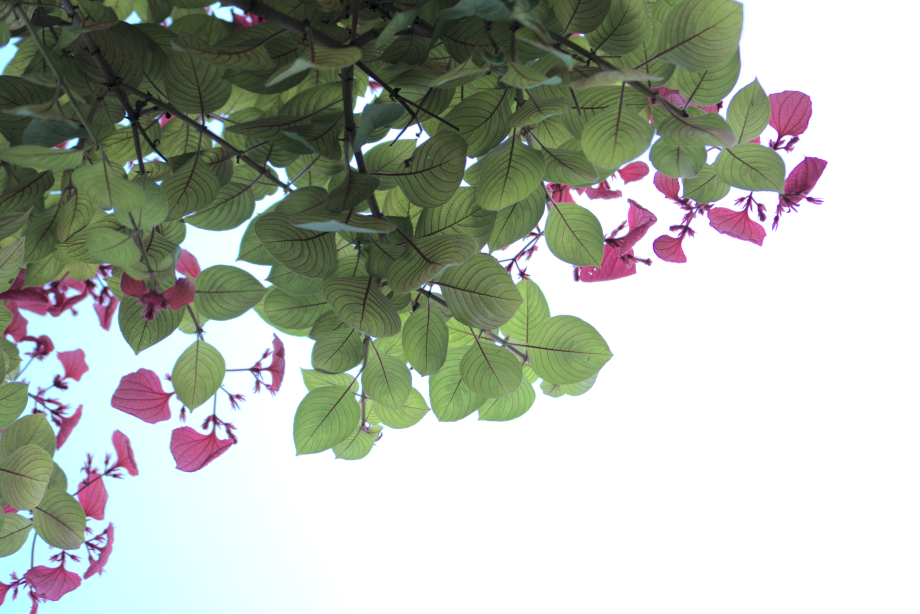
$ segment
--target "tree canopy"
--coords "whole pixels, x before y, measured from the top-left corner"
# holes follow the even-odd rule
[[[702,218],[721,233],[762,246],[769,212],[755,191],[777,198],[771,226],[807,200],[827,162],[809,157],[788,173],[782,155],[796,146],[811,117],[811,100],[801,92],[766,93],[757,80],[737,90],[743,6],[732,0],[271,0],[240,0],[221,7],[202,0],[62,0],[61,4],[0,0],[0,44],[18,49],[0,77],[0,290],[4,373],[0,399],[0,556],[11,555],[37,536],[58,550],[51,567],[34,563],[0,592],[24,590],[34,602],[59,599],[82,582],[65,564],[80,547],[90,556],[83,580],[103,570],[113,546],[112,524],[83,540],[88,519],[105,520],[106,478],[139,473],[127,435],[113,433],[114,456],[99,467],[89,457],[70,495],[67,474],[52,459],[77,425],[82,412],[49,395],[67,390],[88,369],[83,349],[57,353],[65,373],[31,393],[21,356],[41,360],[55,350],[51,338],[29,334],[21,310],[55,318],[90,300],[105,331],[116,326],[135,355],[174,334],[190,338],[165,384],[152,368],[124,375],[110,405],[149,424],[197,413],[205,415],[202,427],[177,426],[169,444],[179,471],[200,471],[239,441],[217,410],[243,401],[223,386],[227,372],[248,372],[274,395],[286,374],[285,335],[315,341],[303,379],[307,392],[293,417],[293,452],[300,455],[328,452],[346,461],[365,458],[386,429],[411,428],[430,411],[440,420],[512,421],[531,409],[538,396],[585,395],[614,354],[596,328],[574,315],[557,315],[525,264],[543,240],[553,256],[572,266],[575,282],[613,281],[653,262],[635,251],[659,217],[632,199],[622,226],[606,230],[586,201],[622,198],[624,185],[648,178],[683,218],[650,243],[656,257],[668,263],[686,262],[683,242]],[[278,332],[269,351],[247,368],[206,341],[208,322],[236,319],[251,309]],[[237,261],[264,268],[263,279],[230,262],[202,268],[184,243],[188,226],[219,233],[245,226]],[[745,192],[730,206],[717,206],[735,187]],[[777,134],[762,144],[768,124]]]

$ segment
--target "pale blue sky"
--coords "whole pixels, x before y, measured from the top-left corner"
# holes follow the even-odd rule
[[[116,330],[101,332],[88,305],[77,319],[33,320],[29,331],[48,333],[59,349],[85,348],[90,370],[65,398],[85,403],[83,421],[56,459],[74,476],[85,451],[104,454],[117,427],[132,439],[141,475],[111,484],[107,518],[116,524],[116,541],[107,572],[42,612],[85,612],[309,612],[318,614],[520,612],[725,613],[916,612],[920,505],[916,490],[918,403],[908,384],[917,376],[913,248],[919,216],[911,187],[914,133],[905,82],[912,18],[812,0],[759,0],[745,3],[741,87],[757,76],[767,91],[802,90],[813,97],[812,123],[794,154],[784,156],[789,170],[806,154],[830,161],[813,194],[826,202],[786,216],[762,248],[718,234],[704,223],[685,245],[689,264],[659,262],[628,279],[600,284],[574,284],[570,267],[539,251],[530,268],[548,297],[553,314],[576,314],[600,329],[615,355],[585,397],[554,399],[540,395],[528,415],[509,423],[438,423],[432,415],[405,432],[388,429],[368,459],[336,462],[331,453],[294,457],[291,420],[304,391],[297,368],[309,366],[310,340],[286,337],[288,372],[279,396],[254,395],[234,417],[241,443],[200,473],[175,471],[167,441],[178,420],[151,426],[111,408],[108,401],[121,376],[144,366],[165,374],[192,338],[178,334],[135,358]],[[229,367],[247,367],[270,345],[271,329],[252,313],[232,322],[207,324],[208,340],[225,354]],[[242,230],[217,235],[191,229],[186,245],[205,266],[233,262]],[[651,257],[651,240],[679,221],[681,213],[650,187],[629,185],[623,192],[657,214],[659,221],[636,251]],[[608,232],[626,217],[626,199],[592,204]],[[54,359],[28,374],[37,383],[49,381],[58,363]],[[229,374],[229,388],[249,394],[249,374]],[[4,560],[1,569],[22,571],[28,562],[21,554]],[[8,611],[27,611],[22,597]]]

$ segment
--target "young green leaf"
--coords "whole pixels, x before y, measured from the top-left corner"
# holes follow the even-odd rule
[[[224,265],[216,265],[203,270],[195,280],[195,303],[199,311],[206,317],[213,320],[229,320],[240,316],[261,301],[266,291],[258,280],[249,273],[236,267]]]
[[[604,236],[599,220],[587,209],[578,205],[569,203],[559,203],[550,210],[545,232],[548,246],[551,252],[563,261],[579,266],[601,266],[604,252]]]
[[[574,384],[585,380],[597,373],[612,356],[607,344],[597,331],[589,324],[573,316],[554,316],[546,320],[537,327],[531,341],[526,344],[515,345],[527,351],[534,371],[545,380],[559,384]]]
[[[746,143],[722,150],[714,163],[713,167],[719,178],[730,185],[751,191],[764,190],[782,193],[784,188],[785,172],[785,166],[783,160],[774,150],[756,143]]]
[[[328,386],[315,389],[307,394],[297,408],[294,420],[294,442],[297,455],[318,453],[328,449],[346,440],[359,424],[361,417],[361,410],[350,387]]]
[[[438,372],[446,358],[448,346],[448,329],[440,312],[430,307],[422,307],[413,312],[403,326],[402,335],[402,344],[409,362],[418,373],[423,376],[431,375]]]
[[[217,392],[223,380],[226,370],[224,358],[217,349],[203,341],[197,340],[184,351],[177,361],[172,372],[172,382],[179,400],[192,411],[201,405]]]
[[[412,378],[404,360],[389,355],[381,351],[374,343],[370,343],[368,347],[366,364],[363,371],[361,380],[364,393],[379,404],[392,408],[401,408],[406,401],[412,388]]]
[[[39,536],[50,546],[67,550],[77,549],[83,544],[86,525],[86,516],[82,507],[76,498],[62,490],[47,490],[46,495],[34,510],[34,527]]]
[[[0,468],[0,494],[8,505],[20,510],[32,510],[42,501],[53,469],[53,464],[50,454],[36,444],[24,444],[10,454],[5,456]]]
[[[541,185],[546,167],[543,152],[520,142],[516,135],[512,135],[504,148],[489,155],[483,163],[477,187],[477,198],[480,208],[497,211],[522,200]]]
[[[497,346],[492,342],[481,339],[475,339],[460,362],[460,372],[462,380],[474,393],[487,398],[494,398],[506,396],[513,393],[519,386],[523,375],[521,360],[508,350]]]
[[[465,325],[486,330],[492,330],[500,327],[512,317],[523,301],[508,272],[494,257],[484,254],[476,254],[464,264],[448,268],[437,280],[443,292],[445,299],[454,318]]]
[[[382,293],[374,277],[330,277],[323,282],[323,294],[334,312],[345,322],[360,332],[373,337],[388,337],[400,333],[401,321],[396,310],[387,298]]]

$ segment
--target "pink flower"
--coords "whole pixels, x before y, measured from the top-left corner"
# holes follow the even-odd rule
[[[169,309],[176,311],[189,304],[194,300],[195,289],[193,281],[189,278],[181,278],[171,287],[161,293],[155,290],[148,289],[145,283],[132,278],[124,273],[121,282],[121,289],[124,294],[138,299],[144,307],[144,318],[148,321],[153,321],[158,311]]]
[[[77,495],[80,504],[83,508],[86,516],[100,520],[104,520],[105,508],[108,498],[108,494],[101,475],[96,470],[91,470],[83,482],[87,486],[81,487]]]
[[[132,476],[137,476],[139,472],[137,466],[129,438],[117,429],[113,434],[112,440],[117,454],[117,461],[114,467],[119,467],[123,468]]]
[[[277,393],[280,389],[281,384],[283,380],[285,368],[285,349],[280,339],[274,334],[272,360],[269,366],[266,370],[272,375],[272,383],[268,386],[268,390],[273,394]]]
[[[56,436],[56,449],[60,449],[69,437],[69,436],[79,422],[82,415],[82,409],[83,405],[81,404],[71,417],[62,418],[59,431]]]
[[[55,386],[63,389],[67,389],[67,384],[62,380],[71,379],[78,382],[89,369],[85,360],[85,352],[81,349],[71,351],[57,352],[57,356],[64,367],[65,371],[64,375],[59,377],[55,377]]]
[[[110,329],[114,315],[119,304],[119,300],[114,296],[109,296],[107,304],[94,303],[94,309],[99,319],[102,328],[107,331]]]
[[[195,278],[201,273],[201,268],[195,256],[183,248],[176,264],[176,271],[188,277]]]
[[[105,531],[92,539],[87,541],[88,546],[92,549],[98,552],[98,558],[93,559],[91,555],[89,559],[90,564],[83,576],[85,580],[95,574],[101,574],[110,556],[112,549],[114,537],[114,526],[110,523]],[[105,536],[105,545],[101,547],[97,545],[100,540]]]
[[[123,377],[113,396],[111,403],[114,408],[135,416],[148,423],[153,424],[170,418],[169,399],[174,393],[165,393],[159,379],[155,373],[147,369],[141,369],[136,372]]]
[[[51,339],[46,335],[42,335],[37,338],[30,336],[26,336],[21,339],[24,341],[30,341],[35,343],[37,347],[31,352],[26,354],[40,360],[42,360],[50,354],[54,349],[54,345]]]
[[[189,472],[198,471],[223,454],[234,443],[231,439],[221,440],[216,437],[216,424],[209,434],[201,434],[191,427],[181,427],[173,430],[170,444],[170,448],[176,463],[176,468],[182,471]]]
[[[62,559],[61,564],[56,567],[37,566],[32,568],[24,574],[23,578],[31,585],[35,592],[37,597],[44,600],[57,601],[66,594],[74,590],[80,586],[81,580],[78,574],[68,571],[64,567],[64,560]]]

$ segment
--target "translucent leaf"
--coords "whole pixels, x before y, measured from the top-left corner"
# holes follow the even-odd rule
[[[488,398],[496,398],[511,394],[519,387],[523,374],[521,360],[506,348],[499,347],[490,341],[476,338],[463,357],[460,364],[460,371],[463,382],[476,394]]]
[[[727,114],[727,122],[734,132],[739,143],[746,143],[758,137],[766,127],[770,120],[771,112],[771,105],[770,100],[756,79],[737,92],[729,104]]]
[[[0,458],[5,459],[10,457],[19,447],[29,444],[37,445],[44,450],[51,456],[55,454],[56,446],[55,435],[45,415],[40,413],[27,415],[17,420],[11,425],[5,429],[3,435],[0,439]]]
[[[17,514],[4,514],[2,525],[0,528],[0,557],[5,557],[18,552],[27,540],[33,527],[32,521],[25,518]]]
[[[695,72],[691,72],[682,68],[677,69],[670,83],[675,85],[688,101],[701,105],[712,105],[718,103],[731,92],[737,82],[741,67],[740,51],[738,51],[722,66]]]
[[[511,115],[511,102],[513,95],[509,89],[504,88],[475,93],[465,98],[445,116],[446,120],[458,128],[460,132],[456,132],[446,124],[439,125],[438,132],[453,132],[464,138],[468,144],[467,156],[473,158],[481,156],[494,148],[508,135]]]
[[[223,380],[226,370],[225,360],[218,350],[204,341],[197,340],[184,351],[177,361],[172,372],[172,382],[179,400],[192,411],[201,405],[217,392]]]
[[[201,155],[194,155],[171,175],[163,181],[161,186],[165,193],[169,204],[169,212],[166,220],[175,220],[185,216],[197,210],[205,209],[215,200],[221,188],[219,180]]]
[[[89,232],[86,241],[86,248],[90,253],[101,261],[122,267],[127,267],[141,261],[142,256],[134,238],[116,230],[100,228]]]
[[[280,69],[267,81],[266,85],[270,86],[280,82],[289,77],[313,68],[324,70],[348,67],[361,60],[362,55],[360,49],[356,47],[332,48],[323,46],[314,41],[307,45],[302,55]]]
[[[316,294],[308,296],[298,296],[287,293],[277,287],[271,289],[265,297],[263,308],[265,316],[271,324],[288,329],[299,330],[309,328],[323,312],[328,308],[328,304],[322,294]]]
[[[354,148],[356,149],[368,142],[372,134],[377,128],[389,126],[396,122],[404,113],[403,107],[397,103],[389,103],[385,104],[373,104],[366,106],[361,115],[361,122],[354,138]]]
[[[477,189],[477,198],[480,208],[497,211],[524,199],[541,185],[546,165],[543,152],[523,144],[513,136],[503,149],[489,155],[482,164]]]
[[[367,432],[359,425],[346,440],[334,446],[333,450],[336,459],[347,460],[359,460],[365,457],[370,453],[377,438],[380,427],[374,432]]]
[[[584,187],[592,185],[598,182],[600,178],[595,168],[582,152],[562,149],[546,148],[543,150],[546,163],[546,168],[544,177],[546,181],[577,187]]]
[[[631,108],[622,102],[595,116],[585,125],[581,138],[584,153],[591,162],[600,167],[613,169],[618,168],[646,151],[654,134],[654,128],[650,125]]]
[[[318,388],[310,391],[298,406],[294,420],[294,439],[297,455],[322,452],[346,440],[358,425],[361,417],[361,409],[355,399],[353,391],[347,387],[330,386]]]
[[[604,241],[603,231],[599,221],[588,209],[572,203],[560,203],[550,210],[545,232],[548,246],[552,253],[565,262],[579,266],[600,266],[603,259]]]
[[[34,444],[27,444],[17,448],[14,452],[5,457],[0,467],[0,493],[7,504],[16,509],[23,510],[32,510],[42,501],[53,469],[53,463],[48,452]]]
[[[421,207],[436,207],[446,203],[456,191],[462,178],[466,160],[467,148],[466,141],[454,132],[440,132],[426,141],[414,151],[407,164],[400,170],[390,174],[412,203]]]
[[[322,279],[317,279],[305,277],[295,273],[279,264],[275,264],[272,268],[266,280],[285,292],[291,294],[299,296],[307,296],[321,292],[322,286]]]
[[[547,194],[542,184],[524,199],[497,212],[496,219],[488,242],[490,251],[501,249],[523,238],[534,229],[542,217],[545,210]]]
[[[542,322],[535,331],[530,343],[518,346],[526,349],[534,372],[545,380],[559,384],[574,384],[585,380],[597,373],[612,356],[607,344],[597,331],[589,324],[573,316],[556,316]]]
[[[232,91],[231,83],[224,78],[224,69],[216,65],[199,58],[190,53],[172,52],[169,56],[169,61],[165,81],[166,92],[171,103],[180,110],[195,114],[214,112],[224,106],[229,99]]]
[[[0,161],[21,166],[29,167],[41,171],[47,170],[58,171],[76,168],[81,164],[84,152],[80,150],[49,149],[38,145],[22,145],[13,147],[0,151]]]
[[[331,308],[341,319],[360,332],[373,337],[388,337],[400,333],[401,321],[396,310],[382,293],[374,278],[370,277],[330,277],[323,282],[323,293]]]
[[[645,37],[648,24],[647,8],[644,0],[612,0],[608,11],[604,18],[596,28],[587,33],[587,41],[593,49],[600,49],[609,54],[623,54],[631,52],[639,46]]]
[[[74,497],[62,490],[49,490],[44,498],[34,511],[34,527],[39,536],[50,546],[67,550],[79,548],[84,543],[84,533],[86,525],[86,516],[80,504]]]
[[[21,238],[0,249],[0,292],[4,292],[10,288],[15,280],[23,264],[25,239]]]
[[[421,393],[414,388],[412,388],[406,401],[400,408],[391,408],[380,405],[374,405],[374,411],[381,423],[391,428],[398,429],[408,428],[418,423],[427,413],[430,409]]]
[[[456,234],[458,235],[438,235],[412,240],[399,257],[388,265],[387,271],[388,284],[397,292],[401,293],[413,291],[422,284],[431,280],[439,273],[447,267],[465,262],[478,250],[477,242],[469,236]]]
[[[681,147],[673,145],[660,138],[652,147],[650,153],[650,159],[655,168],[663,174],[673,178],[695,178],[707,161],[706,150],[704,146],[695,146]]]
[[[476,254],[466,263],[448,268],[437,281],[443,291],[444,297],[454,318],[465,325],[486,330],[492,330],[500,327],[512,317],[523,301],[508,272],[491,256],[484,254]]]
[[[524,376],[517,389],[509,395],[497,398],[488,399],[478,410],[479,420],[484,421],[508,421],[520,417],[531,408],[536,399],[536,394],[533,388],[533,384]]]
[[[774,150],[756,143],[745,143],[721,151],[713,166],[716,175],[725,182],[736,187],[753,191],[764,190],[782,193],[784,188],[785,168],[783,160]]]
[[[401,408],[408,398],[412,385],[412,378],[404,360],[389,355],[381,351],[374,343],[369,343],[367,359],[362,375],[362,385],[364,393],[376,402],[391,408]]]
[[[97,163],[89,166],[82,166],[73,172],[71,178],[74,186],[87,198],[99,208],[106,209],[117,207],[125,211],[132,211],[140,207],[144,202],[144,190],[141,185],[127,180],[120,169],[115,169],[104,163]]]
[[[501,327],[502,333],[515,342],[529,343],[537,326],[550,317],[550,309],[544,294],[537,284],[531,280],[522,280],[515,284],[523,300],[523,302],[512,318]]]
[[[440,312],[428,307],[418,309],[411,314],[403,326],[402,335],[402,344],[409,362],[418,373],[423,376],[434,374],[440,369],[446,359],[448,340],[448,329]]]
[[[259,216],[254,223],[255,233],[262,244],[275,260],[296,273],[309,277],[321,278],[331,274],[335,270],[337,258],[334,233],[318,232],[296,228],[290,224],[288,216],[281,213],[267,213]]]
[[[261,40],[245,46],[228,46],[210,47],[201,40],[187,34],[181,33],[171,42],[174,52],[187,52],[204,61],[221,67],[248,70],[262,70],[275,68],[275,64],[264,47]]]
[[[145,308],[137,299],[128,298],[120,304],[118,312],[118,323],[123,336],[136,354],[166,338],[178,327],[182,319],[182,313],[170,310],[161,310],[157,312],[153,321],[146,321],[143,314]]]
[[[690,71],[700,71],[718,67],[726,62],[738,48],[742,26],[742,5],[732,0],[687,0],[681,2],[669,11],[662,24],[658,39],[659,54],[669,62]]]
[[[506,63],[507,71],[500,81],[510,87],[517,88],[528,89],[542,86],[555,85],[562,82],[561,76],[548,76],[540,71],[526,65],[514,62]]]
[[[17,420],[24,410],[28,401],[28,385],[20,382],[12,382],[0,386],[0,428],[4,429],[8,427]]]
[[[332,373],[341,373],[350,369],[361,363],[365,354],[365,349],[362,339],[362,335],[354,329],[347,328],[323,333],[316,336],[316,342],[313,347],[311,364],[315,369]]]
[[[596,73],[588,77],[571,82],[568,86],[574,90],[579,90],[587,88],[608,85],[617,85],[631,81],[662,81],[663,78],[646,72],[630,69],[617,69],[613,70],[604,70]]]
[[[441,234],[461,234],[469,236],[475,240],[480,248],[486,243],[492,230],[496,217],[496,213],[482,209],[477,203],[476,196],[476,189],[471,187],[461,187],[447,203],[441,207],[423,210],[416,223],[415,236],[419,238]]]
[[[301,369],[303,379],[307,390],[328,386],[336,386],[353,387],[354,392],[358,392],[358,379],[348,374],[329,374],[318,371],[305,369]]]
[[[573,101],[571,97],[541,98],[532,96],[511,115],[507,122],[510,127],[517,128],[523,126],[536,124],[550,117],[561,114],[573,108]],[[504,130],[503,135],[507,133],[507,126]]]
[[[249,273],[236,267],[224,265],[215,265],[202,271],[195,281],[195,303],[199,311],[206,317],[213,320],[229,320],[240,316],[258,303],[267,292],[260,282]]]
[[[486,398],[471,391],[462,380],[460,364],[467,351],[466,346],[449,350],[444,365],[437,373],[429,377],[429,396],[432,405],[432,409],[438,420],[444,422],[457,421],[469,415],[486,402]]]
[[[668,115],[663,112],[655,114],[656,127],[663,140],[672,145],[685,147],[690,146],[710,146],[731,147],[737,144],[737,139],[732,129],[724,119],[715,113],[707,113],[701,116],[693,116],[685,118]]]
[[[687,179],[683,181],[683,198],[694,200],[698,203],[710,203],[715,202],[727,195],[730,190],[730,186],[722,181],[716,174],[712,165],[706,165],[700,171],[696,177],[692,179]]]

